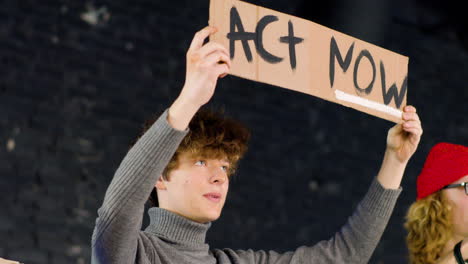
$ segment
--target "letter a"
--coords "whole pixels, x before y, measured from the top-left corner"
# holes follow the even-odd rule
[[[230,32],[226,35],[229,40],[230,52],[230,58],[233,59],[235,54],[235,41],[240,40],[242,44],[248,63],[252,61],[252,55],[249,44],[248,45],[248,40],[255,40],[255,33],[251,32],[245,32],[241,19],[237,10],[235,7],[232,7],[230,11]],[[237,26],[238,31],[235,30]]]

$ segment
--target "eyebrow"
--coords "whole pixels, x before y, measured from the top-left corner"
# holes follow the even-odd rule
[[[209,160],[220,160],[220,161],[228,164],[231,165],[231,162],[227,159],[219,159],[215,158],[203,157],[194,157],[189,159],[193,161],[206,160],[204,161]]]

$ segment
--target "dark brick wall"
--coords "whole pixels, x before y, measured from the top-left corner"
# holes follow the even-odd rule
[[[208,16],[208,1],[123,1],[41,1],[5,0],[0,7],[0,256],[30,263],[89,263],[91,234],[96,214],[112,176],[144,120],[168,107],[180,92],[185,72],[184,55],[194,33],[207,24]],[[228,113],[248,124],[253,133],[250,149],[231,187],[230,196],[221,219],[214,224],[208,236],[212,247],[221,247],[287,250],[326,239],[344,223],[378,171],[385,144],[386,132],[392,123],[306,95],[228,76],[220,82],[211,105],[224,107]],[[355,3],[359,8],[349,8],[349,1],[330,1],[319,6],[306,6],[299,0],[283,1],[263,0],[252,3],[304,17],[410,57],[408,102],[418,107],[425,131],[420,148],[408,166],[403,183],[404,190],[387,229],[370,263],[406,263],[406,253],[402,223],[406,209],[415,197],[415,179],[431,146],[440,140],[468,145],[467,99],[468,93],[465,80],[468,73],[467,33],[456,10],[449,8],[450,2],[384,1],[377,7],[362,0]],[[370,8],[381,16],[367,16]],[[100,14],[94,21],[88,16],[93,13]]]

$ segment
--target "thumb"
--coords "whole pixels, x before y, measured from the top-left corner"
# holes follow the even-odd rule
[[[387,139],[387,144],[394,143],[395,137],[400,134],[402,133],[403,129],[401,124],[397,124],[388,130]]]

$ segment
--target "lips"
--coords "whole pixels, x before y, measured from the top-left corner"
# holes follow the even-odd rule
[[[202,195],[209,200],[213,202],[219,202],[221,199],[221,194],[219,193],[209,193]]]

